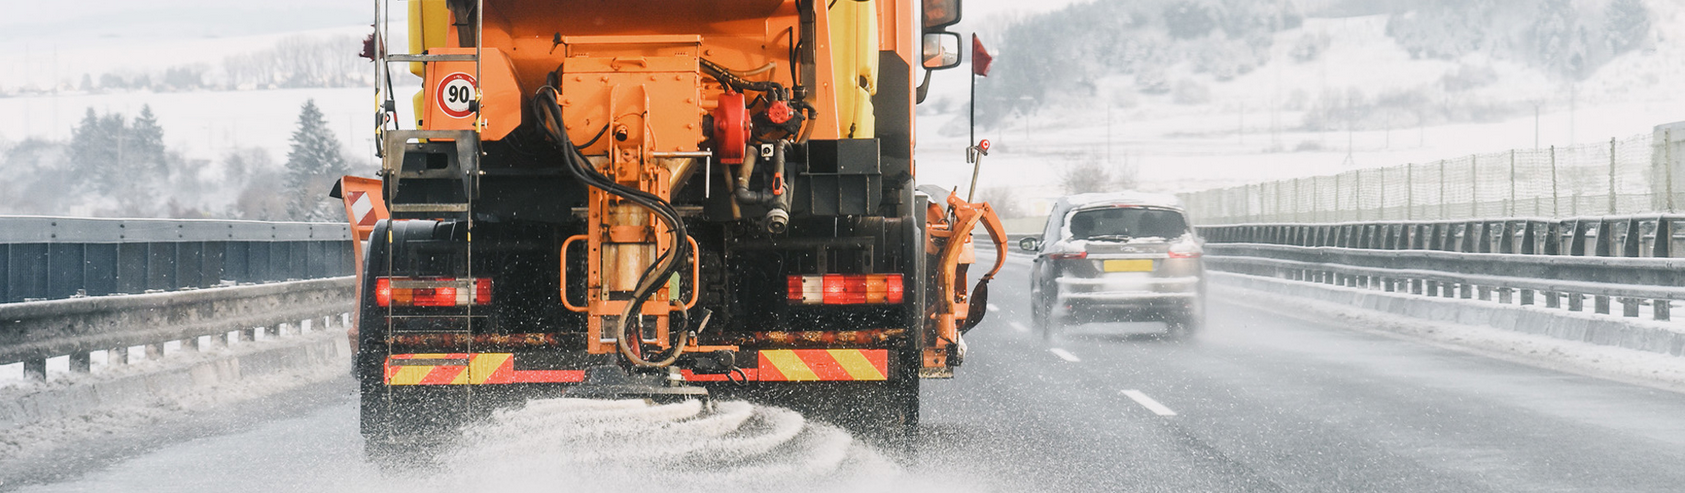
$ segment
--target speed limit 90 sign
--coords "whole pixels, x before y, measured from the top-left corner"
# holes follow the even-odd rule
[[[448,116],[455,118],[466,118],[472,116],[471,103],[474,97],[476,83],[474,78],[466,73],[458,72],[445,76],[439,83],[434,94],[434,98],[440,110]]]

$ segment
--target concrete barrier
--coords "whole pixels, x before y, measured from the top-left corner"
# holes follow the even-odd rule
[[[1680,356],[1685,354],[1685,332],[1667,323],[1641,319],[1523,305],[1511,305],[1466,299],[1433,297],[1250,275],[1208,271],[1209,278],[1220,285],[1327,302],[1348,307],[1429,321],[1488,327],[1567,340]]]

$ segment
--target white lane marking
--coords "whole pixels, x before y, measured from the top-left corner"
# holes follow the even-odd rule
[[[996,312],[1003,311],[1001,307],[990,302],[987,306],[988,310],[992,312]]]
[[[1060,348],[1050,348],[1049,351],[1060,358],[1068,362],[1081,362],[1080,358],[1069,352]]]
[[[1022,324],[1014,321],[1015,322],[1008,322],[1011,327],[1019,332],[1029,332],[1029,328]]]
[[[1174,411],[1155,400],[1138,390],[1121,390],[1123,394],[1149,410],[1160,416],[1173,416],[1177,414]]]

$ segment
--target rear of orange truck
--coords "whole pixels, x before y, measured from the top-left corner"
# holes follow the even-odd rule
[[[915,63],[933,71],[958,64],[958,36],[941,31],[959,20],[958,0],[711,0],[412,0],[382,4],[382,19],[403,8],[409,23],[407,50],[386,46],[391,33],[378,30],[372,44],[385,82],[407,69],[423,80],[419,94],[396,94],[390,82],[379,85],[381,175],[376,179],[346,177],[336,189],[359,239],[360,279],[356,370],[362,392],[362,430],[373,452],[444,432],[493,409],[538,397],[682,399],[735,396],[795,408],[859,429],[898,436],[916,427],[921,378],[951,378],[964,357],[963,333],[981,320],[984,286],[998,267],[973,274],[973,230],[982,226],[1004,253],[999,223],[987,205],[919,191],[914,160],[914,107],[921,93]],[[399,100],[413,106],[416,121],[398,121]]]

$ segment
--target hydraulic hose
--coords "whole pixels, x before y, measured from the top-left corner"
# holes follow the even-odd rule
[[[753,152],[745,152],[744,159],[734,183],[733,198],[738,204],[753,205],[761,205],[769,203],[773,200],[774,196],[771,190],[756,191],[749,188],[749,182],[757,163],[758,155]]]
[[[562,153],[564,168],[573,178],[588,186],[597,188],[647,208],[668,225],[672,235],[672,246],[645,270],[633,291],[634,295],[614,325],[612,333],[620,353],[638,367],[667,367],[677,361],[689,339],[688,316],[681,316],[682,324],[676,328],[677,340],[672,342],[670,355],[658,361],[651,361],[642,357],[639,351],[634,351],[626,336],[626,329],[630,320],[642,317],[636,314],[639,307],[658,291],[664,280],[676,273],[693,254],[689,249],[688,232],[680,216],[666,200],[644,191],[622,185],[603,175],[589,165],[589,161],[570,140],[563,129],[561,107],[557,100],[557,90],[550,85],[539,89],[533,100],[533,108],[545,134]]]
[[[700,68],[710,76],[739,92],[750,90],[761,92],[773,92],[780,93],[778,98],[783,99],[786,95],[780,94],[785,90],[781,84],[771,81],[750,81],[739,76],[734,72],[709,60],[699,58]]]

